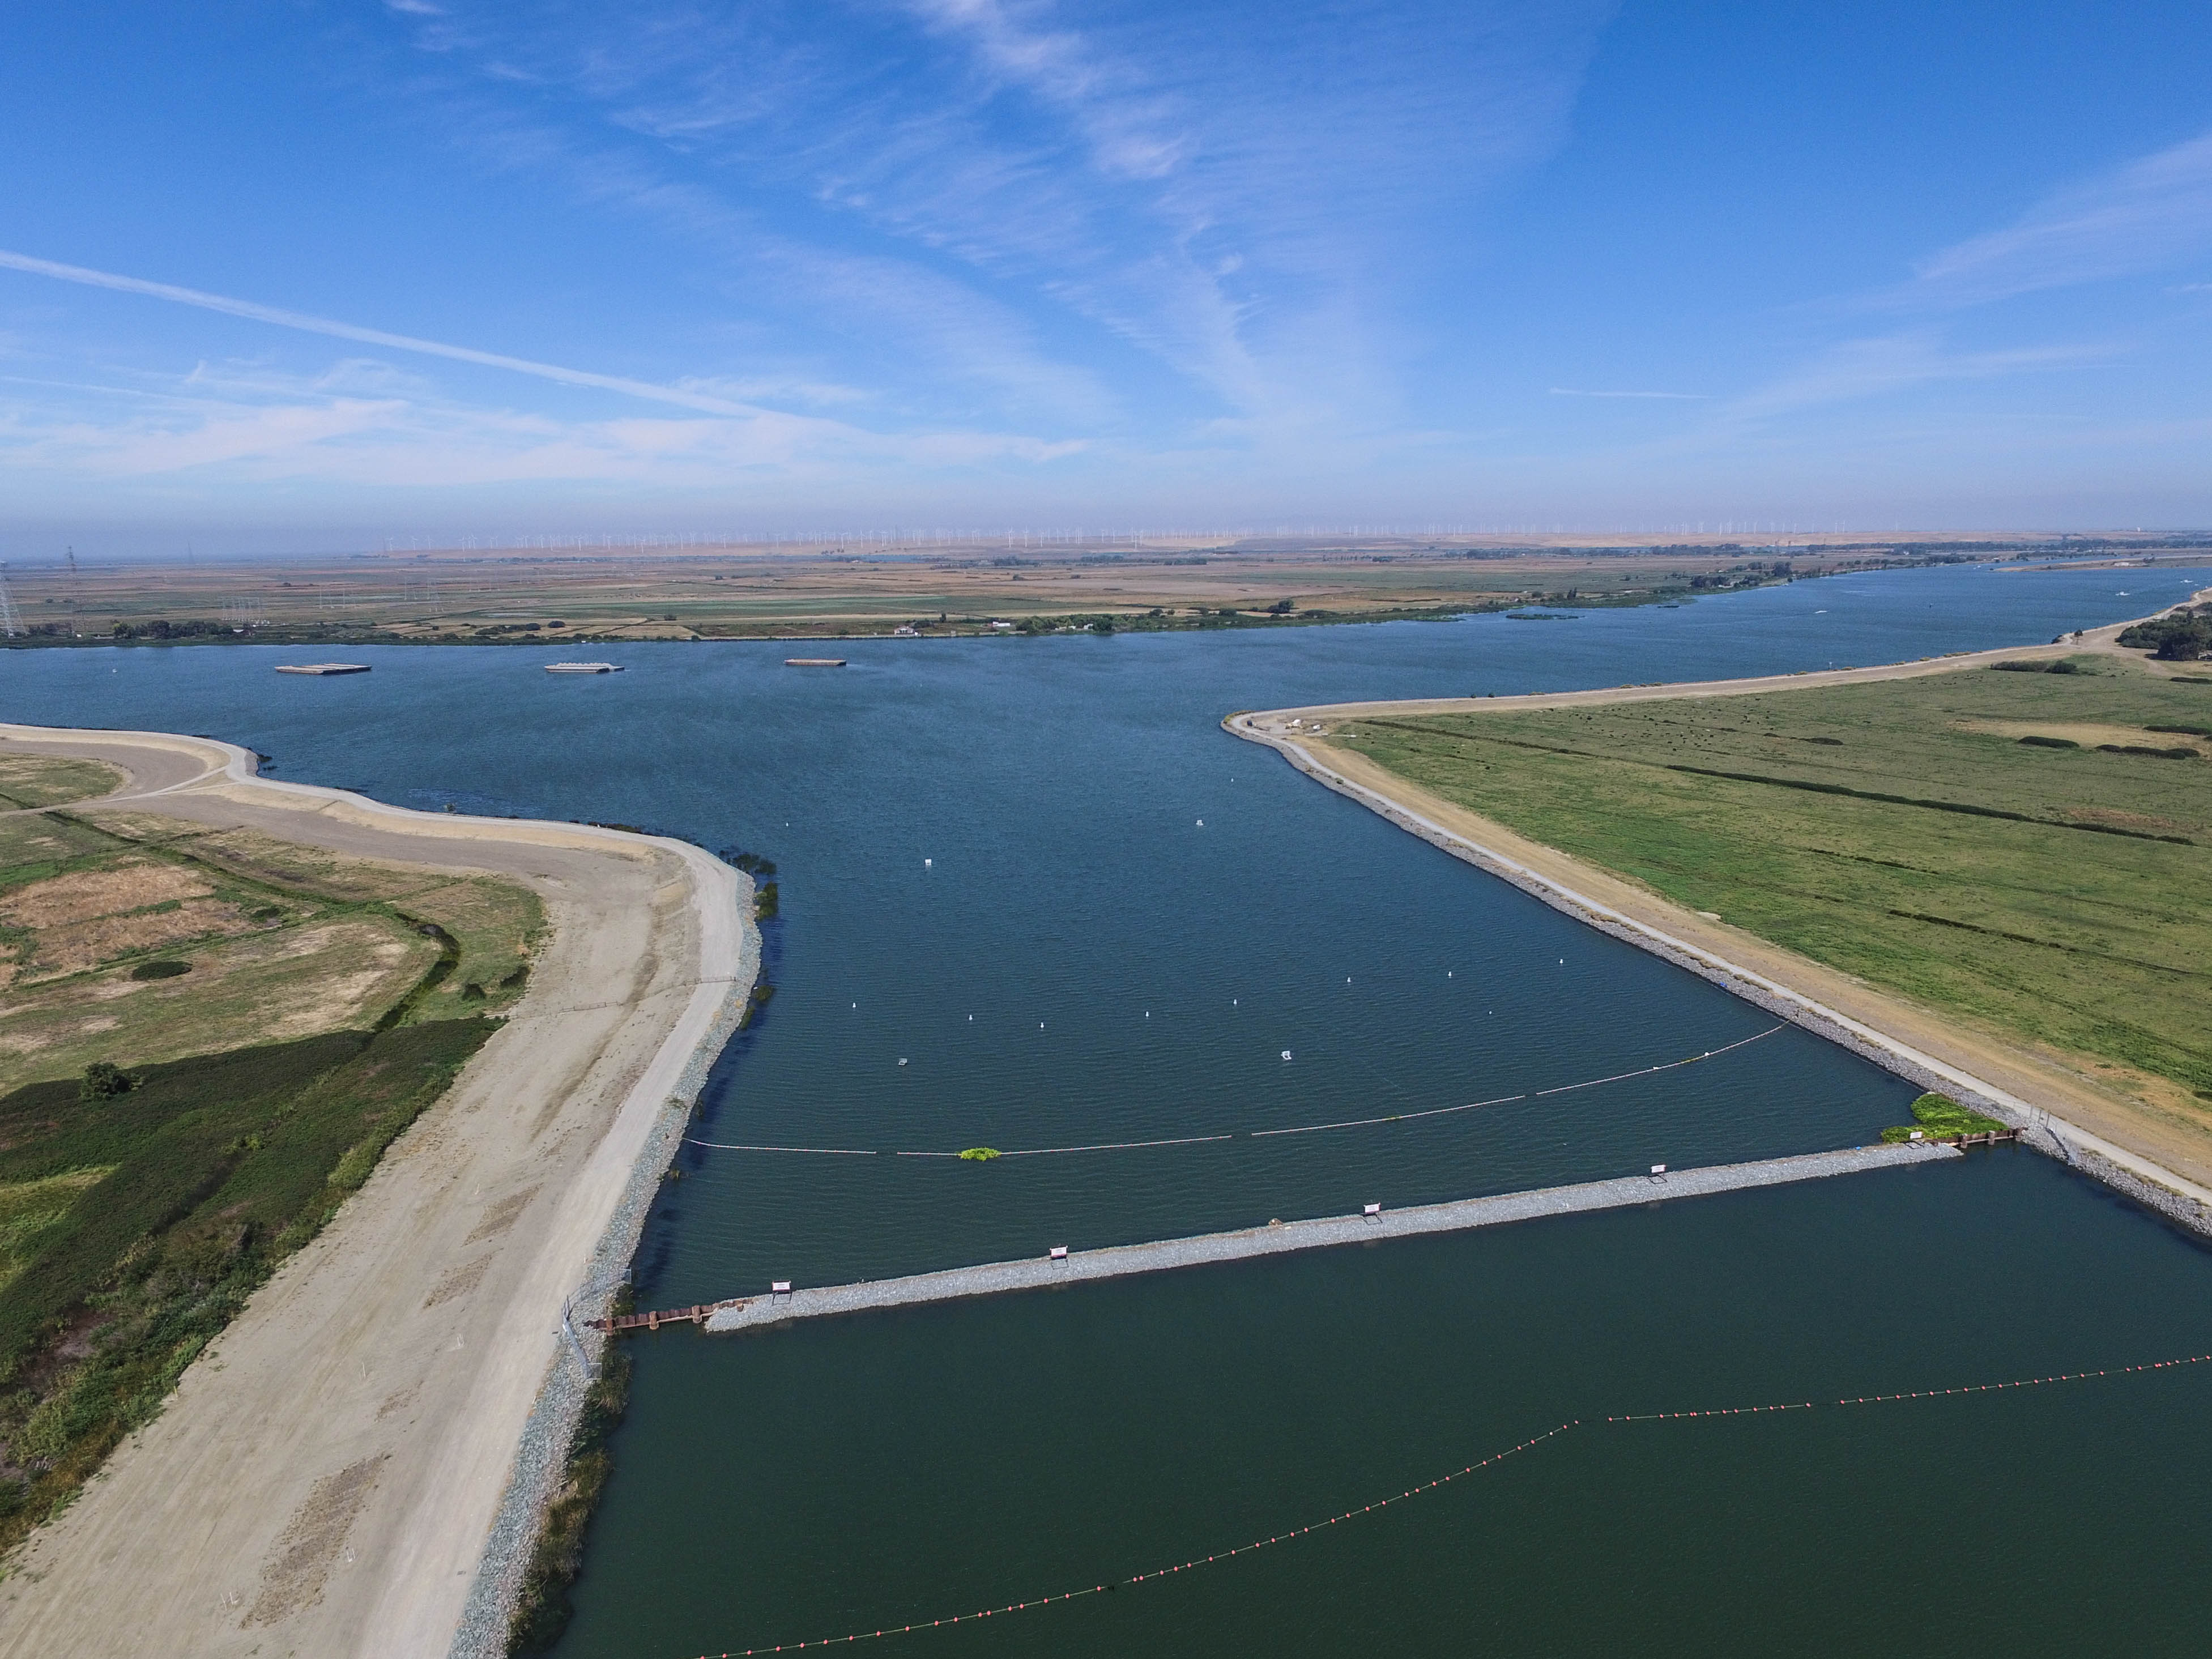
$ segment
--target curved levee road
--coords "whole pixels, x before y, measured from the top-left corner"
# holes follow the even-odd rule
[[[1362,718],[1423,714],[1486,714],[1632,702],[1744,696],[1952,673],[2005,660],[2106,653],[2139,672],[2141,659],[2119,651],[2120,622],[2053,642],[1872,666],[1733,680],[1632,686],[1528,696],[1346,703],[1232,714],[1222,723],[1231,734],[1273,748],[1316,780],[1565,910],[1686,965],[1825,1034],[1838,1036],[1932,1086],[1966,1091],[2008,1121],[2046,1129],[2069,1156],[2087,1153],[2100,1174],[2122,1171],[2120,1184],[2141,1195],[2143,1182],[2168,1212],[2203,1230],[2212,1230],[2212,1137],[2198,1124],[2127,1096],[2056,1052],[2041,1051],[1971,1026],[1665,899],[1644,887],[1534,841],[1396,775],[1359,753],[1325,740],[1335,726]],[[2165,1206],[2160,1192],[2179,1197],[2179,1207]]]
[[[750,883],[736,871],[685,843],[582,826],[406,811],[346,793],[255,777],[253,755],[231,744],[160,733],[80,732],[0,724],[0,752],[75,757],[110,763],[125,779],[113,793],[70,809],[92,817],[116,809],[253,830],[345,855],[503,877],[536,890],[550,923],[524,998],[442,1097],[389,1151],[370,1180],[317,1239],[289,1260],[187,1373],[161,1414],[118,1450],[71,1508],[32,1539],[0,1591],[0,1656],[444,1656],[453,1644],[533,1406],[556,1364],[573,1364],[561,1331],[564,1300],[578,1288],[694,1058],[726,1030],[728,1006],[749,989]]]

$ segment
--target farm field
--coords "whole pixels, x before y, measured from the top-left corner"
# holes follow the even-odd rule
[[[56,811],[0,817],[0,1551],[68,1502],[123,1436],[152,1417],[189,1364],[283,1259],[314,1236],[493,1030],[521,990],[543,916],[535,895],[503,883],[331,855],[241,829],[222,831],[147,813]],[[0,793],[20,807],[83,799],[117,781],[110,768],[82,762],[8,756],[0,764]]]
[[[498,1012],[515,1000],[526,980],[528,943],[543,922],[536,897],[507,884],[333,857],[246,830],[218,831],[149,813],[51,811],[0,818],[0,987],[9,993],[0,1019],[0,1091],[38,1080],[75,1077],[95,1060],[133,1066],[340,1030]]]
[[[455,550],[288,560],[283,563],[19,567],[8,575],[25,631],[9,642],[20,647],[118,641],[141,644],[414,642],[561,644],[564,641],[866,635],[907,629],[940,636],[1073,628],[1213,629],[1443,616],[1533,603],[1583,605],[1663,603],[1798,577],[1990,556],[1988,543],[1955,551],[1948,543],[1808,544],[1802,539],[1594,546],[1564,539],[1366,538],[1232,539],[946,540],[928,544],[700,545],[650,550]]]

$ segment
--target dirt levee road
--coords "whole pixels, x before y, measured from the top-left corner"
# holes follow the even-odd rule
[[[2058,1148],[2188,1224],[2212,1231],[2212,1143],[2197,1119],[2153,1108],[2097,1075],[2092,1061],[1853,977],[1705,911],[1692,911],[1636,881],[1544,843],[1402,776],[1331,735],[1358,720],[1414,714],[1484,716],[1665,700],[1735,697],[1955,673],[2006,660],[2101,655],[2115,674],[2162,673],[2166,667],[2117,648],[2117,623],[2055,643],[1865,668],[1733,681],[1616,688],[1528,696],[1340,704],[1232,715],[1224,723],[1233,734],[1276,748],[1308,775],[1582,919],[1658,953],[1877,1059],[1929,1087],[1978,1097],[2009,1121],[2043,1125]]]
[[[70,809],[92,817],[110,808],[254,830],[348,855],[495,875],[533,887],[550,925],[526,997],[445,1095],[389,1152],[370,1181],[317,1239],[289,1261],[189,1372],[163,1413],[122,1449],[72,1509],[34,1539],[0,1594],[0,1654],[10,1656],[445,1656],[453,1640],[533,1402],[563,1351],[560,1320],[686,1066],[719,1030],[746,957],[745,878],[695,848],[586,827],[405,812],[340,793],[253,778],[247,751],[196,738],[0,726],[0,751],[86,757],[118,766],[130,780],[113,795]]]

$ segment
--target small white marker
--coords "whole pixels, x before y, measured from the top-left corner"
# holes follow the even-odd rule
[[[898,1066],[903,1067],[908,1064],[908,1059],[902,1057],[897,1061]]]
[[[1662,1176],[1666,1173],[1667,1166],[1663,1164],[1656,1164],[1650,1167],[1650,1173],[1655,1177]]]
[[[1292,1052],[1287,1049],[1281,1051],[1281,1060],[1287,1062],[1292,1059]]]
[[[1379,1218],[1382,1208],[1380,1203],[1368,1203],[1363,1206],[1363,1215],[1370,1218]]]
[[[1065,1261],[1068,1255],[1068,1247],[1063,1245],[1050,1247],[1049,1253],[1049,1259],[1057,1261]]]
[[[933,860],[929,858],[926,857],[924,860],[925,868],[932,867]]]
[[[1204,822],[1202,818],[1196,820],[1196,827],[1204,827]]]

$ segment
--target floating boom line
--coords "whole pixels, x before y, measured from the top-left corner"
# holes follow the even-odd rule
[[[1786,1029],[1786,1024],[1780,1024],[1720,1048],[1677,1060],[1601,1078],[1457,1105],[1359,1119],[1246,1132],[1245,1139],[1264,1139],[1396,1123],[1461,1113],[1594,1088],[1692,1066],[1734,1052]],[[962,1158],[962,1151],[826,1148],[714,1142],[687,1136],[685,1143],[709,1149],[746,1152],[825,1156],[888,1156],[914,1158]],[[1129,1142],[1004,1151],[995,1154],[1002,1158],[1141,1150],[1217,1143],[1239,1138],[1233,1131],[1196,1136]]]
[[[1115,1580],[968,1613],[899,1626],[698,1656],[698,1659],[754,1659],[757,1656],[849,1644],[1002,1616],[1168,1577],[1310,1534],[1419,1497],[1585,1426],[1585,1420],[1575,1418],[1458,1469],[1346,1511],[1242,1545]],[[1820,1401],[1795,1401],[1719,1408],[1620,1413],[1589,1420],[1589,1424],[1642,1424],[1891,1404],[2004,1391],[2185,1368],[2212,1362],[2212,1352],[2171,1359],[2013,1380]]]

